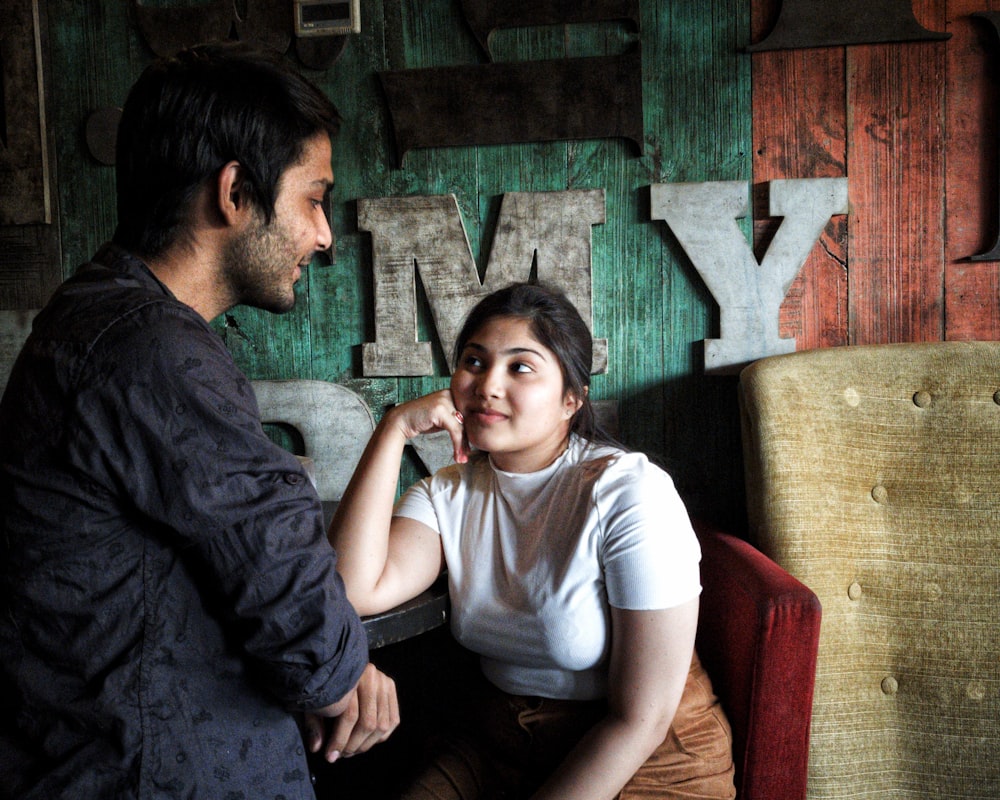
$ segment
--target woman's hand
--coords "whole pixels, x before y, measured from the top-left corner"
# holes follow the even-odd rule
[[[444,389],[401,404],[390,409],[386,414],[385,423],[394,425],[406,440],[422,434],[446,431],[452,440],[454,452],[454,460],[458,463],[466,463],[469,455],[469,446],[465,434],[463,418],[454,403],[451,390]]]

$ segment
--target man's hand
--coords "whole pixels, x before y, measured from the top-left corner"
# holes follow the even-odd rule
[[[342,756],[347,757],[366,751],[376,744],[388,738],[400,722],[398,702],[394,681],[369,663],[354,689],[338,702],[304,715],[304,733],[307,746],[311,753],[322,752],[326,761],[332,763]]]

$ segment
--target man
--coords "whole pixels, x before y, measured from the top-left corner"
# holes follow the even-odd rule
[[[394,683],[369,665],[364,630],[347,601],[325,536],[320,503],[294,456],[271,443],[263,432],[253,390],[207,322],[238,303],[283,312],[294,306],[294,285],[315,254],[333,243],[323,203],[333,184],[330,137],[337,127],[336,112],[323,94],[275,58],[234,44],[200,46],[146,69],[125,103],[117,141],[118,226],[112,241],[58,290],[40,315],[11,375],[0,412],[0,797],[25,798],[313,798],[305,751],[320,752],[329,760],[359,752],[386,738],[399,722]],[[305,720],[305,747],[296,721]]]

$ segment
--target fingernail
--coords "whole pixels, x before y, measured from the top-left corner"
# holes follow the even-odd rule
[[[327,754],[326,758],[328,762],[332,764],[338,760],[341,755],[339,751],[332,751]]]

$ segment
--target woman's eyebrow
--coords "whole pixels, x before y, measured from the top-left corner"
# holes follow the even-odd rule
[[[531,353],[544,360],[547,360],[545,354],[538,350],[528,347],[516,346],[500,351],[500,354],[506,356],[516,355],[524,353]],[[484,346],[475,342],[468,342],[464,349],[472,349],[484,353],[489,350]]]

